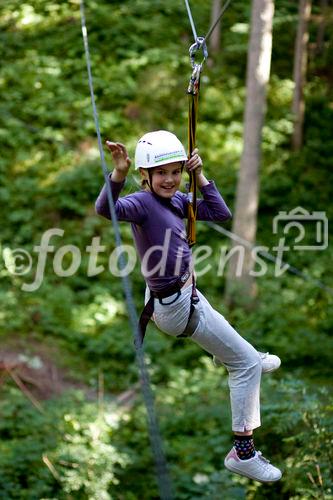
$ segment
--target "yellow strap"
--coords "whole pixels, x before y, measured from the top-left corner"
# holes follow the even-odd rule
[[[197,208],[196,191],[197,187],[196,182],[196,176],[194,172],[189,173],[190,180],[189,185],[188,219],[187,228],[187,239],[190,247],[196,243],[196,222]],[[196,146],[196,135],[197,113],[198,108],[199,86],[199,82],[198,82],[195,93],[189,93],[188,127],[188,139],[189,157]]]

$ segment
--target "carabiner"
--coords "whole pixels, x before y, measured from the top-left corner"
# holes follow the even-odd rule
[[[190,58],[192,67],[194,68],[195,64],[195,58],[196,52],[200,50],[201,48],[203,55],[205,61],[208,57],[208,51],[205,39],[204,37],[197,37],[196,42],[190,46],[189,51]]]
[[[202,64],[200,64],[194,63],[192,73],[189,82],[187,92],[189,94],[195,95],[198,93],[199,89],[200,76],[202,69]]]

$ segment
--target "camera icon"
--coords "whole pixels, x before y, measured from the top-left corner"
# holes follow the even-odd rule
[[[297,207],[289,212],[280,211],[278,215],[273,218],[273,234],[278,234],[279,228],[283,223],[283,235],[286,236],[290,230],[296,228],[299,232],[294,241],[293,250],[325,250],[328,246],[328,220],[325,212],[313,212],[311,213],[302,207]],[[309,241],[301,243],[310,233],[315,236],[309,245]],[[309,231],[309,223],[312,227]]]

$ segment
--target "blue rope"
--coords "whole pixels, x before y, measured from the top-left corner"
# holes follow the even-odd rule
[[[185,0],[185,2],[189,19],[191,26],[194,39],[195,43],[197,40],[197,34],[195,25],[191,11],[190,6],[188,0]]]
[[[145,361],[143,346],[140,346],[139,338],[138,319],[134,303],[131,284],[128,275],[123,275],[122,279],[130,321],[132,328],[135,346],[136,346],[136,359],[138,366],[140,376],[141,388],[147,413],[148,426],[150,441],[154,457],[157,478],[160,495],[161,500],[171,500],[175,497],[172,492],[172,487],[167,464],[163,450],[162,442],[154,406],[154,399],[150,384],[149,377]],[[119,249],[122,243],[119,225],[117,218],[109,180],[109,174],[106,165],[102,143],[98,116],[95,101],[91,68],[91,62],[85,16],[84,4],[84,0],[80,0],[80,5],[82,32],[87,67],[89,86],[99,150],[102,168],[106,186],[107,196],[115,235],[116,245]],[[120,269],[124,269],[126,265],[124,254],[122,253],[119,258],[119,263]]]

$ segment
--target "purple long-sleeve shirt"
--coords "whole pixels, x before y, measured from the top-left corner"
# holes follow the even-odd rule
[[[191,251],[187,242],[184,220],[187,216],[187,195],[178,191],[171,199],[162,198],[149,191],[142,190],[120,198],[119,195],[125,182],[115,183],[110,178],[110,184],[115,205],[115,209],[118,220],[130,222],[136,246],[141,262],[141,271],[150,289],[158,292],[170,286],[191,267]],[[231,218],[231,213],[216,187],[214,182],[210,181],[208,185],[203,186],[200,190],[204,199],[197,199],[197,220],[212,221],[221,222]],[[107,196],[106,186],[104,185],[96,201],[96,212],[109,219],[111,218]]]

